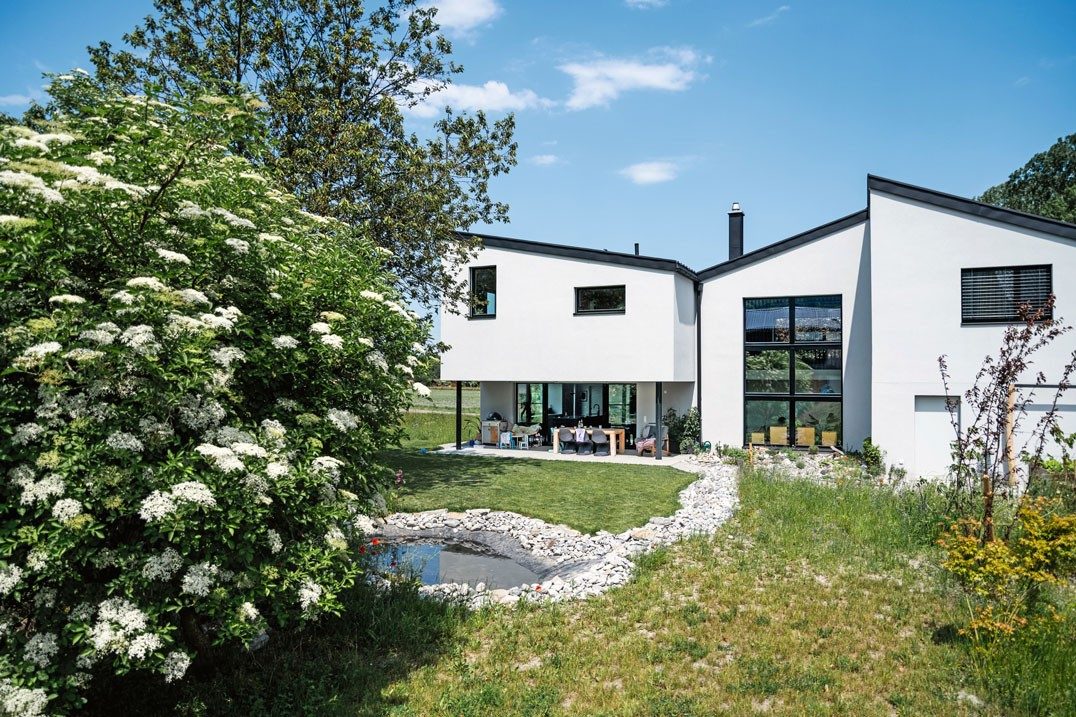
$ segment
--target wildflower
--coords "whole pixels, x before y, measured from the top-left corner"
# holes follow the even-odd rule
[[[59,650],[56,634],[48,633],[37,633],[30,638],[25,645],[23,655],[26,660],[38,665],[40,667],[46,667],[50,662],[52,658]]]
[[[116,431],[109,435],[105,442],[108,447],[114,450],[124,450],[136,453],[142,452],[143,448],[143,443],[136,437],[129,433]]]
[[[6,595],[12,591],[18,584],[21,580],[22,574],[22,569],[14,564],[0,569],[0,595]]]
[[[77,500],[69,498],[65,498],[57,501],[52,508],[53,517],[62,522],[65,522],[79,515],[82,511],[82,504]]]
[[[203,562],[190,567],[182,579],[181,588],[183,594],[191,594],[202,597],[208,596],[219,574],[219,568],[207,562]]]
[[[326,419],[333,427],[342,432],[350,431],[358,426],[358,420],[355,415],[345,410],[335,409],[330,409],[326,415]]]
[[[83,304],[86,300],[82,297],[70,294],[62,294],[51,296],[48,301],[53,304]]]
[[[267,532],[268,541],[271,553],[276,554],[282,550],[283,546],[283,542],[281,536],[275,530],[269,529]]]
[[[143,500],[140,511],[140,517],[148,523],[155,521],[168,516],[175,512],[176,506],[175,502],[170,494],[159,491],[153,491],[148,497]]]
[[[325,334],[320,337],[321,343],[338,350],[343,347],[343,339],[341,336],[333,334]]]
[[[161,671],[165,678],[166,682],[173,682],[182,678],[189,667],[191,661],[189,656],[182,652],[174,651],[167,656],[162,666]]]
[[[324,335],[326,334],[330,334],[332,330],[329,324],[325,322],[316,322],[310,325],[309,330],[310,332]]]
[[[211,357],[215,363],[227,369],[231,368],[232,362],[239,362],[245,360],[246,355],[241,349],[234,347],[226,346],[211,351]]]
[[[294,338],[287,335],[281,335],[272,339],[272,344],[274,348],[281,349],[292,349],[297,347],[300,343]]]
[[[164,260],[171,263],[177,263],[186,265],[190,265],[191,263],[190,259],[185,254],[161,248],[157,248],[156,251],[157,255]]]
[[[318,584],[308,579],[304,581],[299,590],[299,599],[300,605],[304,612],[308,612],[313,607],[319,603],[323,593],[323,588]]]
[[[126,282],[127,288],[144,288],[159,292],[165,292],[169,289],[165,284],[158,279],[153,277],[135,277]]]
[[[160,555],[150,557],[145,563],[142,570],[143,576],[149,580],[160,580],[165,581],[169,580],[182,565],[182,559],[178,552],[171,548],[165,548]]]
[[[36,423],[25,423],[17,426],[11,441],[17,445],[25,445],[36,441],[44,432],[44,428]]]
[[[397,469],[395,476],[395,485],[399,486],[403,485],[404,481],[404,473],[402,469]]]
[[[203,292],[190,288],[175,291],[174,294],[186,303],[194,305],[211,305],[210,301]]]
[[[158,635],[151,633],[143,633],[134,638],[129,647],[127,653],[130,658],[137,661],[144,660],[157,650],[161,648],[163,643]]]
[[[89,341],[101,345],[110,345],[114,340],[114,335],[110,332],[93,329],[95,330],[87,330],[80,333],[79,339]]]
[[[225,244],[237,253],[240,254],[246,254],[249,250],[249,242],[236,238],[225,238]]]
[[[173,498],[180,501],[194,503],[204,506],[209,507],[216,505],[216,501],[210,489],[203,483],[196,481],[186,481],[174,485],[170,491]]]
[[[431,392],[429,388],[423,384],[416,381],[413,385],[413,389],[415,393],[421,397],[426,398],[430,396]]]

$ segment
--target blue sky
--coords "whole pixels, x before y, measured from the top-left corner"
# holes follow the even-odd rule
[[[477,229],[507,236],[624,251],[640,241],[644,253],[678,259],[700,269],[727,258],[727,209],[736,200],[746,211],[746,247],[748,251],[865,207],[868,172],[966,196],[978,194],[1076,126],[1076,3],[802,2],[719,2],[711,0],[440,0],[442,22],[466,71],[440,100],[463,108],[516,113],[520,166],[491,186],[494,196],[511,204],[511,224]],[[0,4],[0,110],[17,115],[40,90],[42,69],[61,71],[88,64],[84,47],[103,38],[114,42],[152,7],[146,1],[41,0]],[[420,108],[409,117],[418,132],[430,125],[429,111]]]

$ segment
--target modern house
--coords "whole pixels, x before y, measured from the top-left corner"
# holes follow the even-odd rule
[[[669,259],[543,243],[481,235],[483,247],[461,277],[472,288],[469,306],[442,308],[442,379],[480,382],[482,416],[495,411],[511,422],[552,427],[578,424],[625,426],[631,434],[670,408],[680,413],[697,406],[702,416],[702,439],[716,444],[858,448],[868,436],[917,477],[944,473],[953,436],[937,359],[946,354],[955,395],[968,389],[985,356],[997,351],[1005,327],[1018,321],[1017,306],[1057,296],[1053,316],[1076,322],[1076,226],[882,178],[868,176],[866,209],[744,255],[743,214],[735,204],[729,215],[729,260],[697,272]],[[1042,353],[1033,369],[1053,380],[1076,348],[1076,339],[1068,333]],[[1076,390],[1069,391],[1060,408],[1061,423],[1076,431]],[[1053,389],[1032,387],[1032,412],[1045,410]]]

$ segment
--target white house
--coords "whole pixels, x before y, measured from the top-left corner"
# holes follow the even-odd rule
[[[937,359],[947,355],[955,394],[967,390],[984,357],[997,351],[1005,327],[1015,322],[1017,305],[1057,296],[1053,316],[1076,322],[1076,225],[1045,219],[869,175],[866,209],[743,255],[743,215],[735,204],[730,215],[729,260],[696,272],[673,260],[487,236],[476,260],[461,269],[472,290],[469,307],[442,307],[442,340],[450,347],[443,356],[442,379],[481,382],[481,415],[496,412],[512,422],[552,427],[583,422],[627,427],[629,433],[671,408],[681,413],[694,405],[702,415],[702,439],[713,443],[858,448],[868,435],[915,476],[937,475],[946,469],[952,435]],[[1069,333],[1048,348],[1034,367],[1053,381],[1076,347],[1076,339]],[[1069,391],[1060,406],[1062,424],[1076,431],[1076,391]],[[1030,386],[1037,380],[1029,373],[1024,391],[1034,396],[1032,411],[1042,411],[1054,391]]]

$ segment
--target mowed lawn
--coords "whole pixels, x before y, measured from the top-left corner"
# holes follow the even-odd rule
[[[487,715],[657,717],[719,715],[1066,715],[1076,703],[1076,667],[1064,656],[1073,639],[1071,624],[1051,642],[1053,654],[1039,646],[998,667],[1009,682],[993,692],[973,676],[968,645],[952,627],[963,619],[961,601],[937,567],[937,550],[917,532],[911,504],[883,491],[856,485],[833,488],[748,474],[741,483],[741,509],[716,537],[689,540],[642,558],[634,581],[593,600],[538,607],[498,608],[473,613],[419,599],[412,588],[381,597],[358,585],[342,617],[274,638],[264,650],[235,658],[191,684],[100,695],[92,713],[171,713],[194,715],[291,715],[429,717],[483,717]],[[1053,680],[1044,679],[1042,660],[1055,665]],[[961,690],[985,703],[974,708]]]
[[[409,512],[443,508],[458,511],[475,508],[512,511],[554,523],[562,523],[586,533],[604,530],[615,533],[643,525],[650,517],[669,515],[679,507],[678,493],[695,479],[695,475],[669,467],[653,467],[594,462],[575,462],[512,458],[420,454],[400,451],[383,458],[390,466],[404,470],[404,484],[397,492],[392,509]]]

